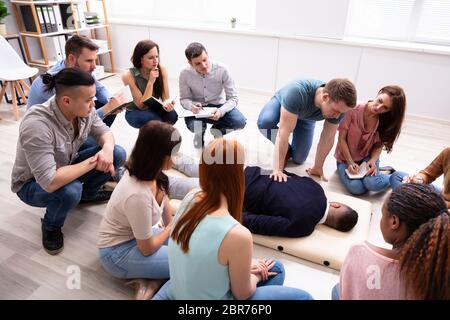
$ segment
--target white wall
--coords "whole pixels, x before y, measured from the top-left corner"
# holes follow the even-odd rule
[[[450,121],[449,103],[445,97],[450,81],[450,54],[440,54],[383,48],[377,48],[364,45],[347,44],[343,41],[321,41],[302,38],[296,39],[240,32],[197,30],[173,27],[124,25],[112,19],[111,35],[116,65],[119,70],[128,68],[131,64],[129,60],[135,44],[142,39],[149,38],[159,43],[161,50],[161,60],[168,68],[170,78],[177,79],[180,69],[187,63],[183,51],[189,42],[200,41],[206,46],[211,58],[225,63],[229,68],[239,88],[267,93],[271,93],[293,79],[300,77],[311,77],[326,80],[336,77],[346,77],[354,81],[358,91],[358,100],[373,98],[381,87],[388,84],[397,84],[403,87],[407,95],[408,107],[407,114],[440,119]]]
[[[294,0],[279,0],[275,1],[271,0],[258,0],[256,4],[256,31],[265,31],[291,35],[298,35],[340,39],[344,37],[349,0]]]

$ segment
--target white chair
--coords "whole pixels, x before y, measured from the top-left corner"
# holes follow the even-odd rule
[[[8,84],[9,84],[12,97],[13,113],[15,120],[19,120],[19,112],[17,103],[16,88],[25,104],[27,101],[25,93],[23,89],[29,90],[29,86],[22,80],[32,77],[38,73],[38,69],[33,67],[26,65],[22,59],[8,42],[0,35],[0,79],[3,83],[0,96],[0,103],[1,103]]]

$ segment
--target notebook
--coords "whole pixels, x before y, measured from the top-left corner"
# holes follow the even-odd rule
[[[359,169],[357,174],[353,174],[348,171],[348,169],[345,169],[345,171],[349,179],[361,179],[365,177],[367,173],[368,169],[367,170],[366,162],[364,162],[359,165]]]
[[[184,110],[184,112],[178,116],[182,118],[185,117],[206,118],[208,118],[212,117],[212,112],[218,108],[212,107],[204,107],[196,114],[189,110]]]
[[[152,96],[150,98],[143,102],[149,109],[154,111],[158,110],[166,112],[167,111],[163,108],[165,104],[169,102],[170,101],[176,101],[177,97],[176,95],[174,98],[167,99],[165,102],[164,100],[164,102],[159,99],[156,98]]]
[[[130,88],[127,84],[117,91],[115,95],[122,94],[126,103],[123,104],[111,110],[103,115],[103,119],[114,113],[118,110],[123,108],[126,107],[127,103],[131,101],[133,101],[133,99]]]

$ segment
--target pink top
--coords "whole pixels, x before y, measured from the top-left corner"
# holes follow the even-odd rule
[[[373,146],[381,141],[377,131],[378,123],[373,131],[366,131],[364,123],[364,112],[365,108],[368,104],[368,102],[358,104],[358,105],[350,111],[346,112],[344,118],[339,125],[338,130],[342,132],[347,130],[347,142],[352,159],[356,162],[363,160],[365,157],[369,156]],[[338,143],[335,153],[335,157],[338,162],[346,162],[345,158]]]
[[[351,247],[346,257],[340,273],[340,300],[407,300],[406,290],[399,277],[399,266],[398,261],[384,256],[376,252],[365,242],[363,244],[355,245]]]

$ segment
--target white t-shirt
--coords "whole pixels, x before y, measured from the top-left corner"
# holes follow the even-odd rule
[[[159,206],[149,186],[147,181],[141,181],[129,175],[127,170],[115,188],[107,205],[105,213],[99,228],[99,234],[98,247],[101,248],[109,247],[134,239],[144,240],[150,238],[152,235],[151,227],[159,221],[167,204],[167,198],[165,195],[160,207]]]

